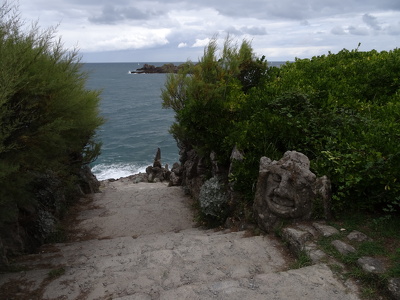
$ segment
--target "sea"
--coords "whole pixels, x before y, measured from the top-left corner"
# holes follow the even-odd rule
[[[168,164],[170,169],[174,163],[179,161],[179,150],[176,142],[169,132],[170,127],[174,121],[174,110],[162,108],[161,91],[164,86],[167,74],[133,74],[129,72],[143,67],[144,63],[84,63],[82,69],[89,74],[86,84],[87,89],[101,90],[100,111],[106,122],[97,130],[96,140],[102,142],[102,150],[100,155],[91,165],[92,172],[99,180],[116,179],[145,171],[146,167],[152,165],[158,148],[161,150],[161,164]],[[166,62],[152,63],[147,63],[161,67]],[[273,62],[270,64],[279,66],[283,62]],[[177,65],[181,63],[172,62]]]
[[[130,72],[142,67],[144,63],[87,63],[82,65],[84,71],[88,72],[88,79],[86,85],[88,89],[101,90],[100,113],[105,119],[105,123],[99,129],[95,139],[102,142],[102,150],[100,155],[91,165],[93,174],[100,180],[112,178],[116,179],[145,171],[147,166],[152,165],[158,148],[161,150],[161,161],[163,165],[167,164],[171,167],[173,163],[179,161],[179,151],[176,141],[168,131],[174,120],[174,113],[172,109],[162,109],[161,90],[165,83],[167,74],[131,74]],[[165,63],[149,63],[159,67]]]

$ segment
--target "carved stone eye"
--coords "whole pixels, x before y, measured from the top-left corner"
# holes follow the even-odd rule
[[[276,174],[272,174],[271,177],[272,175],[272,180],[279,183],[279,181],[280,183],[282,179],[280,175]]]

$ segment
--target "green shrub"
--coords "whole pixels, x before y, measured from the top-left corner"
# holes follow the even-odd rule
[[[256,58],[248,42],[244,42],[239,50],[228,38],[218,58],[215,39],[205,48],[204,56],[197,65],[190,64],[186,71],[168,78],[163,95],[164,106],[173,108],[176,113],[176,121],[171,130],[177,140],[187,142],[201,153],[216,152],[221,163],[228,163],[230,152],[236,145],[244,154],[244,160],[236,166],[230,180],[235,182],[235,189],[246,195],[246,200],[250,206],[257,177],[259,160],[262,155],[278,160],[286,150],[294,150],[302,152],[310,158],[313,170],[318,176],[327,175],[331,179],[333,187],[333,207],[338,213],[342,210],[385,210],[394,213],[399,211],[400,175],[400,75],[400,49],[378,52],[374,50],[367,52],[343,50],[338,53],[319,56],[308,59],[298,59],[294,62],[267,69],[264,58]]]
[[[99,92],[85,89],[86,75],[81,71],[77,52],[63,50],[61,42],[54,40],[54,28],[43,31],[34,26],[28,32],[24,32],[24,24],[18,17],[17,9],[4,4],[0,8],[0,178],[2,185],[0,192],[0,221],[14,217],[19,207],[35,205],[35,180],[43,174],[53,174],[66,186],[72,186],[82,165],[88,163],[98,155],[100,147],[93,139],[96,129],[104,122],[98,113]]]

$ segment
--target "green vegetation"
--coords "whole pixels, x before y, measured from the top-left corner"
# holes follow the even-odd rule
[[[86,76],[81,70],[76,51],[69,52],[63,49],[62,44],[59,40],[54,40],[55,29],[41,30],[35,26],[27,31],[24,23],[19,19],[16,7],[9,6],[7,2],[0,7],[0,181],[2,185],[0,192],[0,223],[15,218],[18,211],[25,208],[28,212],[40,205],[51,207],[51,199],[46,194],[50,188],[66,197],[74,191],[77,177],[82,166],[92,161],[99,153],[100,145],[93,140],[96,129],[104,122],[98,113],[99,92],[85,89]],[[38,199],[46,202],[38,204]]]
[[[388,278],[400,277],[400,237],[399,233],[400,223],[400,218],[381,219],[381,217],[374,215],[348,213],[340,215],[340,220],[334,221],[330,224],[338,229],[345,228],[346,230],[337,235],[330,237],[320,237],[318,244],[324,252],[333,257],[346,266],[345,270],[334,266],[339,272],[346,277],[350,277],[357,280],[361,285],[361,290],[363,299],[389,299],[390,297],[386,295],[387,291]],[[367,256],[380,258],[384,260],[387,271],[381,274],[377,274],[367,273],[358,265],[357,260],[363,256]],[[340,254],[331,244],[332,241],[337,239],[344,240],[355,248],[357,252],[346,255]],[[350,241],[346,240],[346,236],[353,230],[361,231],[367,234],[373,240],[360,242]]]
[[[278,161],[287,150],[301,151],[310,158],[312,170],[318,176],[326,175],[332,180],[333,193],[332,206],[335,220],[331,225],[351,231],[356,230],[367,233],[373,240],[356,245],[357,252],[346,256],[340,255],[331,244],[332,238],[345,238],[345,232],[331,238],[322,238],[319,243],[322,249],[346,265],[345,269],[333,267],[363,283],[363,296],[369,299],[375,299],[385,293],[388,277],[400,277],[400,238],[399,234],[400,188],[400,49],[380,52],[375,51],[343,50],[336,54],[331,53],[309,59],[297,59],[280,67],[267,67],[266,61],[255,56],[250,44],[245,40],[239,47],[228,38],[222,49],[218,49],[216,40],[211,41],[198,64],[189,63],[177,74],[169,74],[162,95],[164,107],[175,109],[176,121],[169,130],[179,143],[195,150],[206,159],[214,150],[221,165],[227,169],[232,149],[236,146],[244,156],[243,161],[236,163],[229,177],[235,189],[243,195],[242,202],[234,205],[235,211],[229,212],[250,222],[260,157],[266,156]],[[385,274],[366,274],[355,261],[362,256],[384,257],[389,267]],[[302,267],[310,262],[302,254],[294,267]]]
[[[236,207],[252,206],[254,185],[257,179],[259,160],[262,155],[278,160],[286,150],[294,150],[302,152],[310,158],[313,171],[319,176],[326,175],[331,179],[333,186],[333,208],[336,215],[344,211],[385,211],[388,216],[398,213],[400,208],[400,121],[400,50],[362,52],[358,50],[343,50],[336,54],[331,53],[309,59],[297,59],[280,67],[268,67],[265,58],[256,58],[249,42],[245,41],[238,47],[228,37],[222,49],[218,49],[216,40],[211,40],[198,64],[189,63],[177,74],[169,74],[162,95],[164,107],[175,109],[176,121],[171,128],[171,132],[179,143],[189,145],[207,158],[211,151],[215,152],[221,165],[228,164],[231,150],[236,146],[244,155],[244,160],[236,165],[230,179],[235,182],[235,189],[245,196],[245,204]]]

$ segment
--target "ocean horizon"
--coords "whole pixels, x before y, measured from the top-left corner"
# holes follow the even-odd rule
[[[158,147],[161,151],[161,161],[163,165],[167,164],[171,168],[174,163],[179,161],[179,150],[176,142],[169,132],[170,127],[174,121],[174,111],[170,109],[162,109],[161,91],[164,86],[167,74],[135,74],[129,73],[148,64],[160,66],[166,63],[180,64],[184,62],[141,62],[119,63],[102,63],[82,63],[82,70],[88,73],[87,88],[93,90],[101,90],[100,113],[107,121],[97,130],[96,140],[102,142],[102,151],[98,158],[91,165],[92,172],[100,181],[112,178],[116,179],[139,173],[144,173],[147,166],[152,166]],[[273,66],[278,66],[285,62],[268,62]]]

